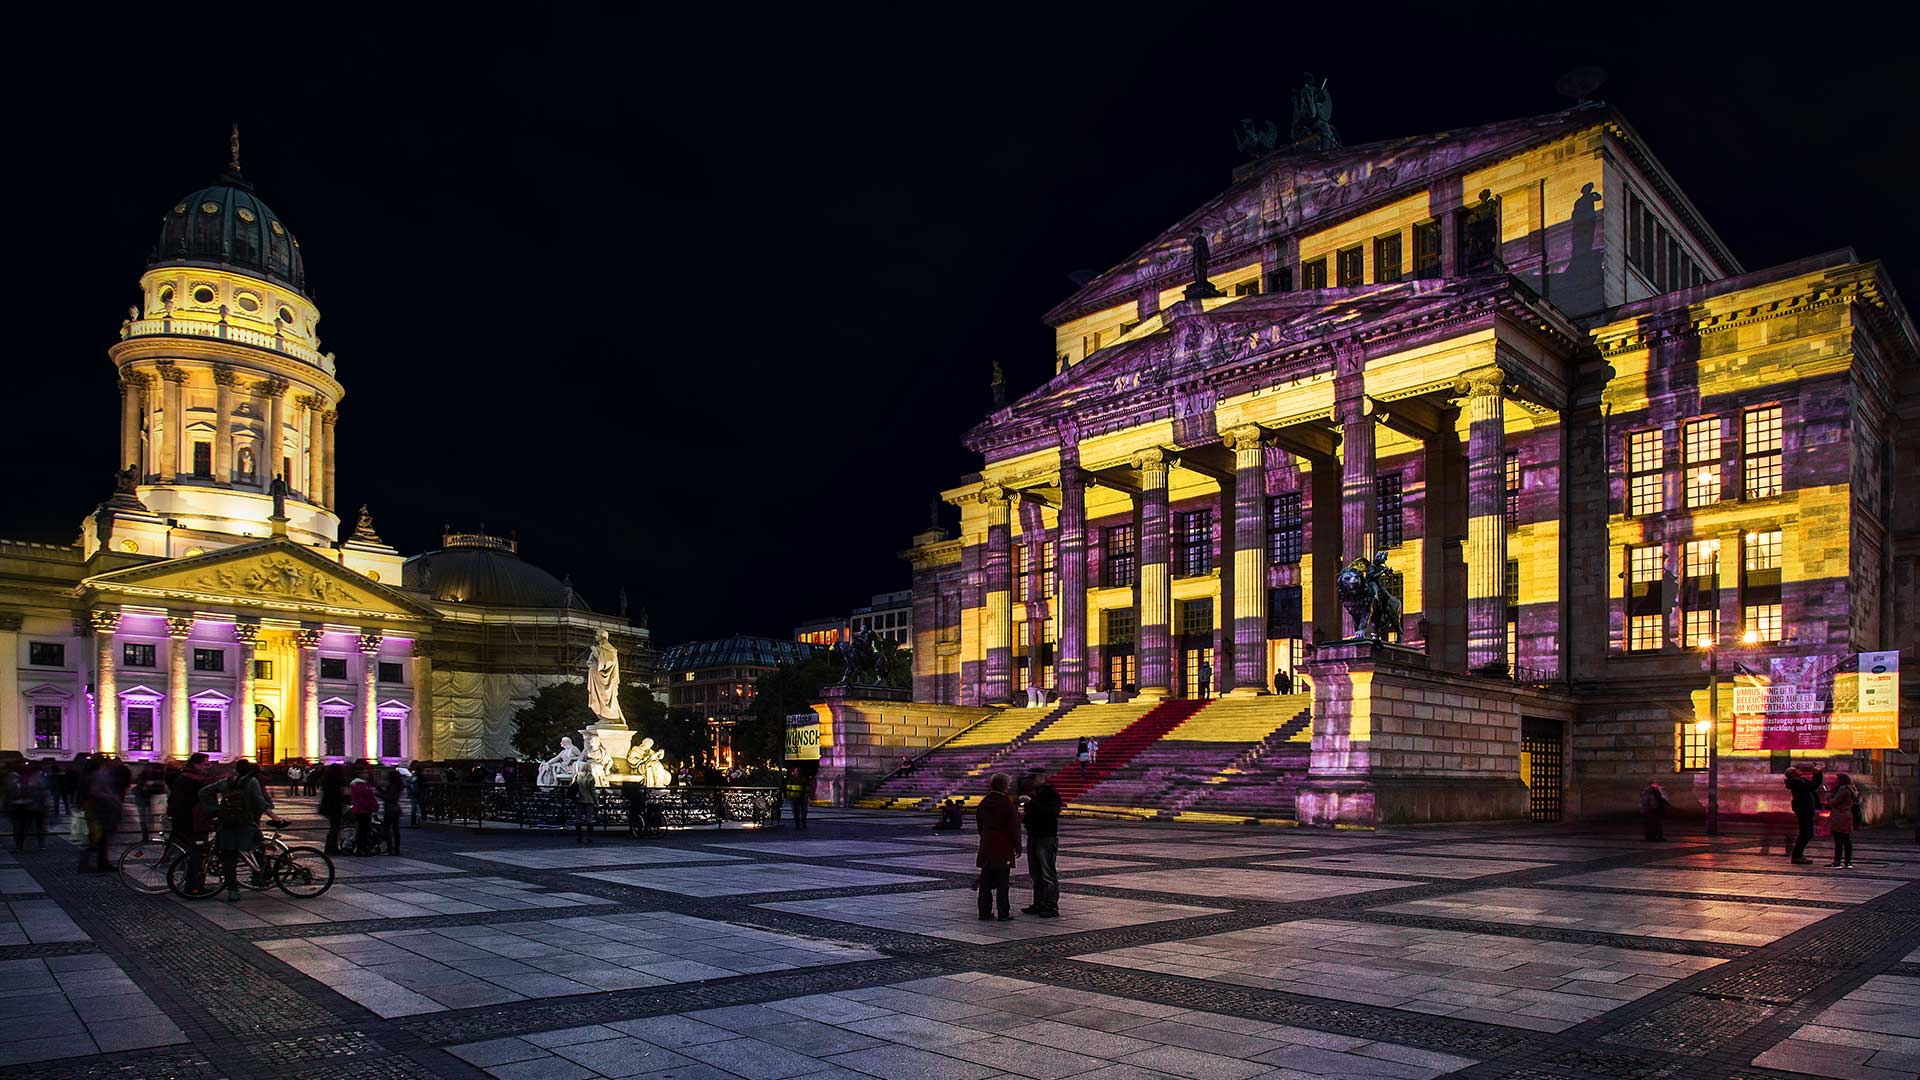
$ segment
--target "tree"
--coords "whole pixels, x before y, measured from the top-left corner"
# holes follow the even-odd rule
[[[736,758],[755,764],[766,762],[777,764],[784,758],[786,717],[791,714],[810,711],[810,705],[821,697],[821,688],[839,680],[842,665],[836,656],[823,650],[797,663],[784,663],[757,679],[753,697],[746,714],[736,725],[733,736]]]
[[[558,753],[561,737],[573,737],[578,744],[578,731],[598,722],[588,705],[585,681],[570,680],[548,686],[539,691],[528,705],[517,711],[514,717],[513,748],[526,757],[540,760]],[[678,732],[668,718],[664,707],[644,688],[624,684],[618,689],[621,709],[628,725],[636,731],[635,741],[650,736],[670,754]]]

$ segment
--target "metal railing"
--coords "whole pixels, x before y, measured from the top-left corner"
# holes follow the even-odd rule
[[[634,784],[613,784],[595,790],[594,824],[600,828],[623,828],[636,836],[650,835],[662,829],[717,828],[729,823],[766,825],[776,820],[782,791],[765,787],[691,787],[647,788]],[[523,828],[563,828],[573,826],[578,808],[570,789],[521,783],[495,784],[430,782],[420,787],[421,815],[431,821],[482,828],[488,822],[516,825]]]

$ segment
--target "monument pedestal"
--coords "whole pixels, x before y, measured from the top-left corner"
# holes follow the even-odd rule
[[[630,771],[627,762],[627,755],[634,741],[635,731],[623,724],[611,724],[603,722],[579,730],[583,740],[583,748],[589,746],[596,737],[612,757],[608,773],[608,783],[638,782],[639,777]]]

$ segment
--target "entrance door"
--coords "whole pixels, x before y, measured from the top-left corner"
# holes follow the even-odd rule
[[[1560,721],[1522,717],[1522,746],[1523,778],[1529,790],[1529,816],[1532,821],[1553,822],[1562,820],[1565,777],[1563,744],[1564,724]]]
[[[256,762],[262,764],[272,763],[277,760],[274,738],[274,714],[266,705],[255,705],[256,745]]]

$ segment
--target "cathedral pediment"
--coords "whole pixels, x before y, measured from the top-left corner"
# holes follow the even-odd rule
[[[342,566],[301,545],[276,538],[201,555],[145,565],[86,578],[79,591],[136,603],[160,601],[166,604],[250,608],[328,618],[378,619],[397,622],[432,622],[440,618],[437,610]]]

